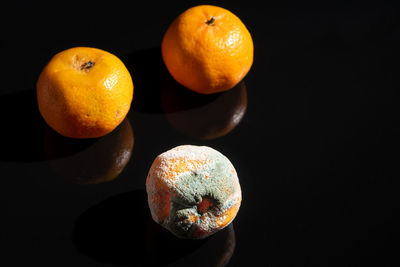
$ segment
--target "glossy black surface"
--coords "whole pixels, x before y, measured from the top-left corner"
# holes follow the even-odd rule
[[[255,51],[253,67],[242,83],[230,91],[210,96],[197,95],[176,84],[165,69],[160,53],[161,38],[171,21],[184,10],[201,2],[193,1],[168,1],[162,4],[111,1],[106,4],[65,1],[49,4],[22,1],[3,8],[1,23],[2,48],[0,102],[0,211],[1,266],[340,266],[398,266],[399,236],[399,94],[398,70],[400,39],[399,9],[396,2],[378,1],[374,3],[345,1],[323,2],[286,1],[272,4],[253,1],[232,2],[220,1],[214,3],[230,10],[240,17],[253,36]],[[158,154],[180,144],[208,145],[225,154],[235,166],[242,186],[243,200],[239,213],[231,226],[205,240],[195,241],[177,239],[154,223],[149,216],[144,183],[151,163]],[[93,140],[71,140],[57,135],[45,123],[37,110],[35,84],[40,71],[55,53],[74,46],[92,46],[112,52],[123,60],[133,77],[135,90],[132,107],[123,125],[108,136]]]

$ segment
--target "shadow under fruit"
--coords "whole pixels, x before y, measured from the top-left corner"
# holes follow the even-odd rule
[[[229,261],[234,251],[235,245],[235,235],[232,224],[214,235],[202,240],[183,240],[177,238],[152,220],[147,202],[147,196],[145,190],[137,190],[119,194],[111,197],[88,209],[77,218],[72,235],[72,241],[78,251],[90,258],[99,262],[117,265],[134,266],[164,266],[170,264],[170,266],[193,266],[216,267],[225,266]]]

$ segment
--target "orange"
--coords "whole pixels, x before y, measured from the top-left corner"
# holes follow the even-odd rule
[[[204,94],[208,94],[225,91],[231,89],[243,79],[250,69],[253,61],[253,42],[250,33],[238,17],[229,11],[223,8],[209,5],[200,5],[187,10],[177,17],[168,28],[162,40],[162,56],[168,70],[175,80],[193,91]]]
[[[153,219],[178,237],[182,238],[199,239],[204,238],[222,229],[230,224],[238,212],[242,198],[240,186],[236,171],[230,161],[219,152],[209,147],[203,146],[183,145],[174,148],[157,156],[150,169],[146,182],[146,187],[150,211]]]
[[[75,47],[61,52],[55,55],[44,68],[37,81],[37,96],[39,111],[48,125],[63,136],[74,138],[92,138],[104,136],[117,127],[125,117],[129,110],[133,95],[133,83],[129,72],[121,60],[113,54],[96,48],[84,47]]]

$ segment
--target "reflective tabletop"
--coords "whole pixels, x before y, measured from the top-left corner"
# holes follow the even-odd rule
[[[227,8],[240,17],[251,33],[254,43],[254,63],[248,75],[230,91],[209,95],[199,95],[178,84],[168,72],[162,60],[160,45],[163,34],[174,18],[188,8],[201,3],[193,1],[174,1],[166,3],[129,3],[114,1],[107,5],[63,1],[52,6],[25,1],[12,4],[8,10],[13,20],[2,18],[3,55],[0,100],[1,129],[0,134],[0,189],[2,266],[298,266],[399,266],[398,246],[399,160],[399,85],[395,68],[399,52],[400,30],[396,2],[382,2],[357,4],[342,0],[333,4],[292,1],[273,4],[254,1],[208,3]],[[199,240],[178,239],[152,220],[147,202],[145,183],[150,166],[157,155],[176,146],[185,144],[210,146],[228,157],[238,173],[243,196],[241,207],[234,221],[226,228],[207,238]],[[97,47],[113,53],[123,61],[133,78],[134,94],[131,108],[125,120],[112,132],[104,137],[91,139],[72,139],[61,136],[46,124],[38,110],[35,85],[41,70],[55,53],[74,46]]]

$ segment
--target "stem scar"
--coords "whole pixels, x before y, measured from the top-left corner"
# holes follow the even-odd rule
[[[80,66],[80,70],[88,70],[92,68],[95,64],[95,62],[91,61],[89,61],[84,63]]]
[[[212,19],[207,20],[206,23],[207,25],[214,26],[214,23],[216,19],[213,15],[211,18]]]

